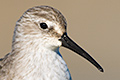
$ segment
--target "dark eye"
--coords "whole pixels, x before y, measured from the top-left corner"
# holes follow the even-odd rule
[[[46,23],[45,23],[40,23],[40,27],[43,29],[49,28],[48,27]]]

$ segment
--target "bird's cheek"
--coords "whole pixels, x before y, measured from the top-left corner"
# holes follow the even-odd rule
[[[60,47],[62,44],[62,42],[58,40],[54,40],[54,42],[50,41],[53,43],[51,45],[58,47]]]
[[[62,42],[58,40],[58,43],[59,47],[62,46]]]

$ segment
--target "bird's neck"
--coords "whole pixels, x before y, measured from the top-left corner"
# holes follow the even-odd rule
[[[13,63],[14,69],[12,70],[16,71],[16,77],[18,77],[18,75],[25,77],[23,78],[28,78],[30,80],[38,80],[43,77],[47,80],[51,77],[56,75],[56,80],[60,75],[60,79],[58,80],[64,80],[65,77],[64,77],[66,74],[69,79],[70,75],[70,74],[66,64],[63,59],[59,52],[59,48],[57,48],[54,50],[48,49],[41,45],[35,45],[35,44],[31,46],[32,45],[28,46],[28,44],[23,44],[25,45],[21,46],[22,47],[24,48],[19,48],[20,46],[17,45],[19,43],[16,43],[13,48],[15,48],[12,51],[11,56],[13,56],[12,58],[14,59]],[[29,77],[32,76],[34,77]],[[61,74],[58,74],[59,73]],[[31,78],[33,79],[30,79]]]
[[[37,66],[42,64],[43,62],[41,61],[47,61],[45,62],[49,64],[50,63],[51,63],[56,59],[58,59],[58,57],[62,59],[63,59],[60,53],[59,52],[59,47],[54,48],[56,49],[51,49],[47,48],[43,45],[38,44],[30,42],[29,43],[23,42],[17,42],[16,44],[15,42],[12,48],[11,56],[15,57],[14,58],[14,60],[18,60],[15,62],[21,61],[20,64],[23,60],[24,64],[26,61],[26,64],[30,63],[31,64],[37,65]]]

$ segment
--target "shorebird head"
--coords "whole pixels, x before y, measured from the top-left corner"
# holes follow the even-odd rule
[[[62,44],[63,43],[59,40],[61,37],[66,31],[66,25],[67,27],[66,21],[63,15],[57,10],[51,7],[47,6],[36,6],[38,7],[34,7],[27,10],[17,22],[16,25],[15,32],[13,33],[15,33],[14,37],[13,42],[15,42],[16,38],[19,38],[15,36],[23,37],[30,42],[31,40],[31,42],[39,44],[43,46],[44,47],[48,48],[55,49],[61,46]]]
[[[95,66],[102,72],[103,72],[103,70],[101,66],[85,51],[73,41],[69,38],[66,31],[66,27],[67,25],[66,20],[62,14],[62,13],[58,11],[58,10],[48,6],[38,6],[36,7],[35,7],[28,9],[18,21],[17,21],[13,39],[13,43],[14,43],[18,41],[24,42],[25,41],[32,45],[35,44],[39,46],[40,47],[44,47],[49,49],[54,50],[60,47],[60,46],[64,46],[64,47],[68,48],[73,51],[80,55],[89,61]],[[26,45],[28,44],[23,44]]]

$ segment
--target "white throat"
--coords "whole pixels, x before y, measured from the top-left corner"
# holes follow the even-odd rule
[[[61,55],[59,52],[59,48],[58,48],[55,50],[54,51],[50,49],[40,46],[40,48],[33,49],[30,47],[29,47],[26,49],[19,51],[21,52],[17,54],[16,57],[15,61],[14,61],[16,66],[15,66],[14,70],[16,71],[15,78],[17,80],[20,78],[18,77],[22,77],[23,80],[70,80],[70,74],[66,64]]]

